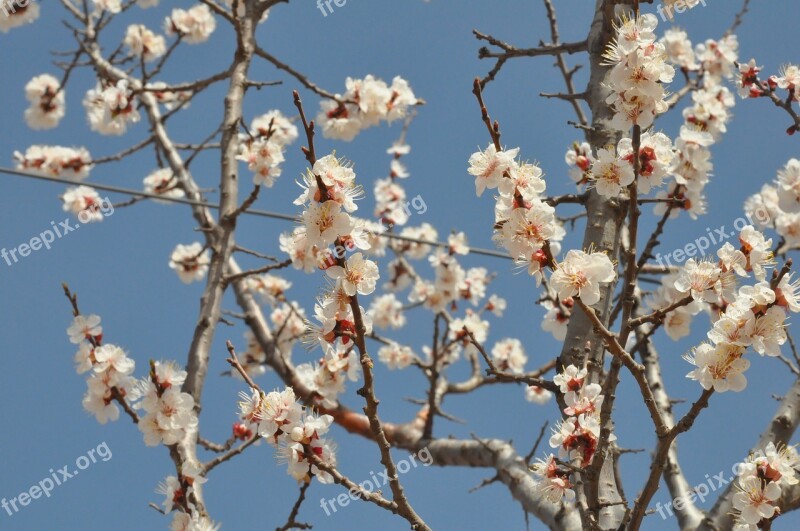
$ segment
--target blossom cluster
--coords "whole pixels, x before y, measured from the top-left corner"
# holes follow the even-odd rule
[[[165,18],[164,25],[164,29],[167,35],[177,35],[188,44],[199,44],[207,41],[216,28],[216,21],[209,7],[204,4],[198,4],[187,10],[177,8],[173,10],[170,16]]]
[[[767,212],[769,216],[763,216],[756,221],[761,229],[771,228],[775,230],[784,243],[785,248],[793,248],[800,245],[800,160],[792,158],[778,173],[776,181],[772,184],[765,184],[759,193],[753,195],[745,202],[745,211],[750,214],[760,208],[762,212]]]
[[[209,254],[207,248],[199,242],[195,242],[189,245],[178,244],[171,255],[169,262],[169,267],[175,271],[183,283],[187,284],[197,281],[201,281],[207,273],[210,262]]]
[[[252,390],[250,394],[242,392],[239,404],[240,419],[244,427],[277,448],[277,456],[288,465],[288,473],[298,481],[310,482],[313,475],[323,484],[332,483],[333,479],[330,474],[318,468],[307,456],[309,450],[323,463],[331,467],[336,467],[336,447],[333,442],[323,437],[328,431],[333,419],[329,414],[317,415],[308,409],[304,409],[297,401],[294,391],[290,386],[281,391],[273,391],[267,394],[260,390]]]
[[[579,250],[570,250],[551,276],[551,284],[562,300],[577,296],[586,304],[591,306],[600,300],[600,284],[612,282],[616,277],[616,269],[606,253],[598,252],[587,253]]]
[[[181,440],[187,431],[197,427],[197,419],[192,396],[180,390],[188,374],[171,361],[152,362],[150,376],[138,381],[132,376],[135,369],[135,361],[128,357],[124,349],[112,344],[103,344],[103,331],[100,317],[96,315],[77,315],[67,330],[71,342],[79,346],[74,358],[77,374],[90,373],[87,382],[88,389],[82,404],[102,424],[119,419],[119,403],[132,404],[133,409],[143,409],[146,414],[139,419],[138,425],[147,446],[172,445]]]
[[[568,323],[571,316],[575,302],[573,297],[579,296],[586,305],[595,305],[600,299],[600,285],[612,282],[616,277],[616,269],[607,254],[599,252],[588,253],[577,250],[569,250],[562,262],[558,263],[551,276],[550,286],[545,290],[540,302],[547,311],[541,324],[542,329],[551,333],[556,339],[563,341],[566,336]]]
[[[783,488],[798,484],[797,470],[800,463],[800,457],[794,446],[777,446],[770,441],[763,451],[759,450],[738,467],[733,503],[736,519],[733,531],[756,531],[761,528],[758,524],[764,520],[769,520],[781,513],[778,504]]]
[[[27,124],[31,129],[38,130],[52,129],[56,127],[65,114],[65,95],[58,79],[48,74],[43,74],[33,78],[25,85],[25,95],[31,106],[25,111],[24,116]]]
[[[138,425],[144,436],[144,441],[147,446],[172,445],[182,440],[188,430],[197,430],[198,420],[194,409],[195,405],[193,396],[180,390],[187,376],[186,372],[178,367],[174,362],[152,362],[150,376],[139,381],[131,396],[131,400],[140,400],[133,406],[138,409],[143,409],[145,413],[140,419]]]
[[[644,129],[651,126],[656,116],[667,111],[669,107],[666,101],[666,91],[663,84],[671,82],[675,73],[674,69],[666,60],[665,46],[656,40],[655,29],[658,23],[656,15],[644,14],[631,19],[625,17],[617,27],[615,39],[606,52],[605,57],[611,67],[603,83],[612,91],[606,102],[615,110],[611,125],[619,130],[628,131],[632,126],[637,125]]]
[[[161,503],[165,514],[175,511],[171,525],[172,531],[216,531],[220,530],[220,525],[212,522],[206,517],[201,516],[192,500],[195,486],[207,483],[200,466],[187,462],[182,465],[179,476],[168,476],[158,485],[156,492],[164,496],[164,501]]]
[[[406,80],[398,76],[393,79],[391,85],[368,74],[364,79],[347,77],[345,94],[337,94],[334,99],[323,100],[317,118],[317,122],[326,138],[350,141],[361,131],[385,121],[389,123],[406,116],[409,107],[418,104],[418,100]]]
[[[70,342],[79,346],[74,358],[77,374],[89,373],[87,381],[87,391],[83,399],[83,408],[92,413],[100,424],[106,424],[109,420],[116,421],[119,417],[119,409],[115,401],[117,397],[123,398],[134,390],[135,381],[132,375],[136,365],[119,346],[103,343],[103,331],[100,317],[96,315],[77,315],[67,330]]]
[[[143,179],[144,191],[151,194],[155,194],[167,198],[183,198],[185,193],[171,169],[167,168],[162,168],[152,172]],[[157,202],[167,202],[159,199],[153,199]]]
[[[130,52],[132,56],[139,58],[145,62],[151,62],[163,56],[166,52],[166,42],[164,37],[155,33],[142,24],[133,24],[128,27],[123,42]]]
[[[713,169],[709,147],[725,133],[734,99],[730,91],[721,82],[734,76],[731,66],[736,59],[738,44],[735,36],[728,36],[719,41],[708,40],[694,49],[685,31],[670,28],[656,43],[654,32],[656,21],[653,15],[644,15],[634,20],[624,20],[619,27],[616,41],[610,46],[607,56],[613,66],[605,81],[615,92],[609,100],[617,112],[615,118],[620,129],[627,131],[633,123],[647,128],[656,116],[668,108],[662,83],[674,76],[674,67],[680,67],[687,76],[692,72],[698,77],[698,88],[692,92],[693,105],[683,110],[685,123],[674,145],[669,137],[659,132],[644,132],[640,138],[638,191],[645,194],[665,183],[668,177],[674,177],[667,189],[658,192],[655,198],[664,200],[655,206],[656,215],[663,215],[669,207],[673,218],[684,208],[693,218],[705,212],[704,188]],[[615,147],[600,148],[594,155],[588,143],[574,144],[566,153],[565,160],[570,169],[570,177],[579,185],[591,183],[602,196],[617,197],[635,180],[633,140],[624,136]],[[672,207],[668,206],[668,198],[673,200]]]
[[[103,200],[95,189],[85,186],[79,186],[72,188],[68,188],[62,197],[63,203],[63,210],[71,213],[77,216],[81,222],[85,223],[90,222],[98,222],[104,220],[103,209],[108,206],[103,204]]]
[[[320,345],[324,356],[316,363],[303,363],[296,368],[298,379],[306,388],[320,397],[320,403],[326,407],[333,407],[347,380],[355,381],[359,378],[361,365],[355,345],[357,336],[362,333],[369,334],[372,329],[372,322],[368,312],[356,302],[357,295],[369,295],[375,291],[379,277],[378,266],[363,253],[373,247],[365,222],[350,214],[358,209],[355,201],[363,195],[362,189],[355,181],[356,175],[349,163],[331,154],[316,160],[300,184],[302,192],[294,203],[304,207],[301,217],[301,224],[290,234],[281,235],[281,249],[291,256],[294,267],[309,272],[321,268],[333,282],[331,287],[323,292],[314,308],[314,317],[317,324],[307,324],[304,338],[311,346]],[[278,315],[286,324],[303,317],[284,315]],[[346,250],[358,251],[348,256],[343,255]],[[357,330],[357,324],[363,325],[363,330]]]
[[[35,145],[28,147],[24,154],[18,151],[13,152],[17,169],[27,171],[46,176],[61,177],[77,180],[82,180],[86,178],[93,167],[91,156],[85,148],[71,148],[60,146]]]
[[[498,245],[507,250],[517,262],[526,266],[530,274],[540,283],[543,268],[549,265],[560,250],[560,242],[567,233],[555,215],[555,208],[545,202],[543,197],[546,187],[542,171],[537,165],[516,160],[520,149],[502,150],[492,143],[484,150],[474,153],[469,160],[469,174],[474,176],[477,196],[481,196],[486,189],[497,189],[495,212],[495,229],[494,239]]]
[[[710,342],[699,345],[685,359],[696,368],[686,376],[699,382],[704,389],[741,391],[747,384],[744,374],[751,364],[743,356],[748,346],[761,355],[780,356],[780,347],[786,340],[785,325],[786,311],[800,311],[800,282],[792,282],[790,273],[785,275],[773,285],[766,281],[766,268],[773,264],[771,246],[773,242],[751,226],[745,226],[739,234],[739,248],[727,241],[717,252],[718,262],[690,259],[675,273],[663,276],[662,284],[646,303],[655,310],[675,306],[666,316],[664,324],[667,333],[673,340],[688,335],[692,317],[705,309],[711,317],[713,325],[707,336]],[[740,280],[752,276],[756,282],[751,285],[740,285]]]
[[[553,383],[557,384],[567,406],[564,410],[565,417],[553,429],[553,433],[549,440],[550,447],[558,450],[559,459],[565,460],[572,466],[582,468],[589,465],[596,451],[600,435],[600,412],[604,398],[601,385],[587,382],[588,373],[587,369],[569,365],[554,377]],[[552,503],[558,503],[563,499],[570,501],[576,497],[570,481],[571,470],[560,465],[553,454],[548,454],[544,460],[540,460],[530,468],[538,479],[536,490],[545,499]]]
[[[95,15],[100,15],[103,11],[107,11],[112,14],[117,14],[121,12],[122,6],[122,0],[91,0],[94,5],[94,11]]]
[[[406,200],[407,195],[405,190],[398,180],[408,178],[410,174],[400,159],[411,151],[410,145],[400,142],[392,145],[386,152],[392,156],[390,167],[390,175],[386,178],[375,180],[374,193],[376,204],[374,212],[376,217],[389,227],[402,226],[407,223],[410,215]]]
[[[686,75],[693,74],[697,76],[698,88],[692,92],[692,105],[683,110],[684,124],[675,143],[675,158],[670,172],[675,179],[666,189],[655,196],[660,199],[674,199],[669,216],[676,217],[682,208],[693,218],[706,212],[704,190],[713,171],[710,148],[728,130],[726,125],[732,117],[730,110],[735,106],[735,98],[723,82],[733,77],[733,65],[738,56],[738,41],[735,35],[729,35],[719,40],[709,39],[693,48],[685,31],[670,28],[659,42],[665,46],[669,62],[682,69]],[[663,215],[669,207],[667,203],[658,203],[654,209],[655,215]]]
[[[756,98],[765,96],[778,90],[785,90],[787,94],[779,96],[781,100],[800,102],[800,66],[791,64],[783,66],[778,75],[772,75],[763,83],[759,75],[763,68],[757,64],[754,58],[747,63],[739,64],[736,76],[738,94],[743,98]],[[797,126],[793,126],[788,132],[793,135],[797,130]]]
[[[105,83],[101,82],[94,88],[87,91],[83,103],[91,130],[107,136],[119,136],[126,133],[129,124],[137,123],[141,118],[137,107],[137,102],[128,81],[123,79],[113,83]]]
[[[279,110],[273,110],[255,118],[253,121],[248,135],[239,135],[239,152],[236,159],[246,162],[249,170],[254,173],[253,182],[268,188],[273,186],[275,178],[281,175],[280,165],[285,159],[284,154],[287,146],[296,140],[298,136],[298,129]]]
[[[193,396],[180,390],[188,374],[173,361],[152,361],[149,376],[137,381],[134,377],[135,363],[121,347],[111,344],[103,344],[103,329],[98,315],[76,315],[67,330],[70,342],[79,346],[74,358],[77,374],[89,373],[87,380],[87,391],[83,399],[83,408],[94,416],[100,424],[118,420],[120,412],[118,404],[125,405],[127,411],[144,410],[137,423],[147,446],[174,445],[184,438],[188,430],[197,430],[198,423]],[[169,476],[159,487],[158,492],[165,494],[164,513],[177,509],[172,525],[172,529],[198,530],[219,528],[205,518],[201,517],[191,501],[192,485],[206,483],[201,467],[187,461],[181,465],[180,477]]]

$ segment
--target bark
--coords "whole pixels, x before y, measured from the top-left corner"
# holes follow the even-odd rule
[[[587,99],[592,115],[592,129],[587,132],[587,139],[594,151],[619,141],[622,134],[609,126],[614,113],[606,102],[609,91],[602,83],[608,69],[603,63],[603,53],[612,37],[613,5],[602,0],[597,0],[593,20],[588,38],[590,69],[590,78],[587,90]],[[583,249],[605,252],[613,259],[618,255],[622,223],[625,213],[618,200],[605,198],[590,189],[586,205],[587,213],[587,223],[582,245]],[[582,311],[574,311],[570,319],[566,339],[561,352],[559,366],[572,364],[582,366],[586,355],[593,382],[601,383],[604,361],[604,349],[602,340],[594,330],[590,320]],[[597,513],[597,521],[602,529],[616,528],[622,520],[625,508],[621,505],[610,505],[600,509],[597,504],[613,504],[621,501],[615,482],[613,473],[615,457],[611,454],[604,462],[597,479],[585,478],[584,482],[587,486],[585,494],[589,508]],[[607,326],[611,309],[611,300],[615,287],[615,282],[602,287],[600,301],[595,305],[602,323]]]

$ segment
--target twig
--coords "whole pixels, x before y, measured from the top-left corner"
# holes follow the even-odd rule
[[[299,496],[293,507],[285,525],[276,529],[276,531],[287,531],[291,529],[310,529],[314,526],[306,523],[297,522],[296,520],[300,507],[304,500],[306,495],[306,492],[310,486],[311,482],[309,481],[303,483],[300,488]]]

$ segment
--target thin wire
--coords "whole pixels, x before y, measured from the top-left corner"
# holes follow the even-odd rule
[[[219,206],[201,201],[184,198],[170,197],[152,193],[104,184],[84,182],[66,178],[44,175],[8,168],[0,167],[0,174],[4,174],[35,179],[45,181],[86,186],[93,189],[122,194],[138,198],[156,199],[164,201],[219,210]],[[392,233],[382,233],[377,236],[398,240],[444,248],[448,248],[449,244],[440,242],[423,240]],[[295,222],[299,221],[297,217],[285,214],[255,209],[247,209],[243,214]],[[509,255],[493,250],[469,247],[469,252],[473,254],[505,259],[512,259]]]

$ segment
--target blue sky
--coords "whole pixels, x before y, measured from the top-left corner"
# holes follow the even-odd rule
[[[188,207],[144,203],[115,211],[103,223],[86,226],[10,267],[0,262],[0,289],[4,306],[0,327],[0,385],[3,458],[0,462],[0,498],[14,496],[105,442],[114,457],[98,462],[13,516],[0,511],[0,528],[19,530],[59,528],[136,530],[168,527],[168,520],[146,506],[161,499],[152,490],[174,469],[164,448],[145,448],[139,431],[126,419],[101,427],[80,406],[86,383],[71,367],[74,350],[64,333],[71,316],[59,284],[65,281],[78,293],[82,311],[102,315],[106,340],[124,347],[136,361],[141,376],[150,358],[184,361],[197,315],[201,284],[183,285],[166,265],[174,245],[198,240]],[[473,27],[525,48],[550,37],[542,5],[531,1],[350,0],[325,18],[310,0],[277,6],[258,34],[263,47],[331,91],[343,91],[345,76],[405,77],[426,103],[407,136],[413,152],[404,159],[413,177],[404,183],[410,197],[420,194],[429,208],[411,223],[431,222],[444,234],[452,229],[465,230],[474,246],[491,247],[492,199],[476,197],[465,165],[470,154],[488,141],[471,89],[472,78],[486,73],[492,64],[477,59],[478,44],[470,33]],[[67,116],[57,130],[35,133],[25,127],[23,85],[36,74],[54,72],[49,51],[71,49],[69,32],[59,23],[66,12],[51,0],[42,3],[42,18],[33,25],[0,35],[0,125],[0,165],[11,165],[12,151],[34,144],[86,145],[95,157],[115,153],[147,134],[142,122],[123,138],[101,137],[89,131],[80,101],[93,84],[91,71],[78,71],[67,88]],[[741,203],[798,152],[798,139],[786,136],[787,116],[765,102],[739,101],[728,133],[714,149],[715,175],[708,187],[709,213],[695,222],[684,217],[671,224],[661,249],[673,250],[741,216]],[[503,143],[542,165],[552,194],[573,191],[563,160],[565,149],[580,136],[565,121],[573,118],[567,103],[542,100],[537,94],[561,90],[562,81],[549,58],[511,60],[484,94],[492,115],[502,123]],[[775,359],[754,358],[745,392],[716,396],[691,433],[680,439],[681,462],[691,484],[697,485],[742,459],[776,407],[772,394],[783,394],[792,383],[785,368]],[[434,529],[524,529],[523,513],[504,487],[498,484],[467,494],[490,470],[416,468],[401,477],[413,505]],[[206,491],[209,510],[228,529],[274,528],[284,524],[298,489],[265,444],[212,471]],[[555,408],[526,404],[521,387],[494,388],[446,401],[446,411],[469,422],[465,426],[439,419],[434,434],[468,438],[470,433],[513,440],[522,454],[527,453],[543,422],[557,418]],[[513,273],[508,261],[468,256],[464,266],[482,265],[500,274],[490,290],[510,300],[506,319],[492,321],[490,341],[516,336],[525,343],[531,369],[558,355],[560,345],[538,327],[544,311],[532,304],[538,293],[530,277]],[[65,218],[58,197],[64,187],[2,175],[0,247],[13,248]],[[790,0],[755,3],[739,33],[743,61],[753,56],[771,72],[792,58],[797,6]],[[243,328],[219,327],[204,399],[201,432],[210,439],[225,440],[233,423],[240,382],[223,377],[226,339],[243,346]],[[341,494],[341,487],[313,484],[299,517],[319,530],[407,528],[402,520],[365,503],[352,504],[327,518],[317,500]],[[385,150],[399,134],[399,126],[366,130],[352,144],[319,139],[318,153],[332,150],[354,161],[359,180],[368,189],[389,170]],[[222,21],[209,44],[179,49],[165,82],[190,81],[226,68],[231,56],[231,34]],[[426,381],[416,372],[390,372],[378,366],[376,379],[383,419],[399,422],[411,419],[416,408],[402,398],[423,396]],[[700,395],[699,386],[683,377],[690,369],[680,356],[703,339],[708,322],[699,315],[691,336],[676,343],[658,336],[667,386],[674,397],[691,400]],[[637,390],[625,381],[616,401],[620,444],[628,448],[652,448],[653,433]],[[217,125],[222,111],[221,86],[208,91],[168,127],[179,142],[198,141]],[[741,3],[734,1],[710,0],[677,20],[695,42],[721,36]],[[250,93],[244,111],[248,118],[275,108],[292,115],[291,90],[300,86],[264,62],[255,61],[252,77],[258,80],[284,80],[284,85]],[[376,446],[335,429],[341,469],[356,481],[380,470]],[[255,207],[294,214],[295,179],[305,165],[299,150],[290,150],[280,183],[262,195]],[[156,164],[147,151],[118,164],[98,167],[89,180],[136,188]],[[245,218],[236,239],[247,247],[277,254],[277,235],[290,225],[261,218]],[[170,6],[189,6],[192,2],[165,2],[155,10],[134,9],[107,30],[105,46],[113,50],[129,23],[140,22],[157,29]],[[590,2],[557,1],[564,41],[584,38],[591,14]],[[431,317],[419,310],[396,338],[418,350],[431,339]],[[623,473],[629,498],[641,488],[648,454],[623,456]],[[324,280],[291,272],[292,297],[309,308]],[[216,188],[218,164],[211,155],[198,160],[192,170],[202,187]],[[658,125],[673,136],[682,122],[679,113],[663,118]],[[675,521],[648,516],[645,529],[675,529]],[[800,518],[793,514],[779,519],[774,530],[798,528]],[[362,406],[352,384],[343,401],[353,408]],[[583,228],[580,222],[566,246],[579,246]],[[272,373],[258,380],[265,389],[280,385]],[[298,364],[313,357],[299,348],[293,354]],[[308,107],[315,108],[319,99],[300,90]],[[452,372],[453,380],[466,374],[463,366]],[[665,489],[653,501],[668,501]],[[236,309],[229,297],[224,308]],[[418,270],[431,277],[426,264]]]

